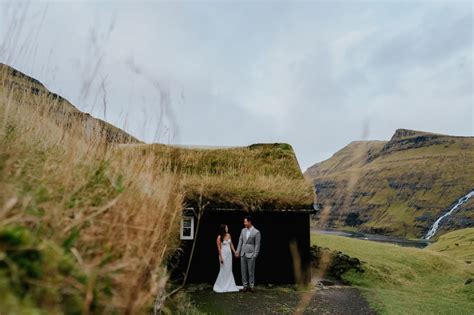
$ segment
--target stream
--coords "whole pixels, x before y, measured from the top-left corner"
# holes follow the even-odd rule
[[[422,239],[418,240],[411,240],[403,238],[383,235],[357,232],[346,231],[326,229],[321,229],[312,227],[311,232],[322,234],[334,235],[348,237],[363,240],[373,241],[378,242],[395,244],[400,246],[407,247],[423,248],[430,244],[430,242]]]
[[[348,231],[328,229],[322,229],[314,227],[311,227],[311,232],[322,234],[334,235],[348,237],[363,240],[394,244],[406,247],[410,247],[423,248],[430,244],[430,240],[437,232],[443,220],[452,214],[461,206],[474,196],[474,190],[459,199],[458,200],[449,210],[449,211],[440,216],[433,224],[423,239],[419,239],[411,240],[403,238],[384,235]]]

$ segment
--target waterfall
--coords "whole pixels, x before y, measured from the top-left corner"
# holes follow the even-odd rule
[[[436,233],[442,220],[449,216],[457,209],[466,202],[472,197],[474,196],[474,190],[473,190],[466,195],[460,198],[454,206],[446,213],[437,219],[431,227],[425,236],[426,241],[427,240],[434,236]]]

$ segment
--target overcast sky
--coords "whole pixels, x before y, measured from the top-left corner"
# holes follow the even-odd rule
[[[364,3],[352,1],[326,2],[235,2],[223,4],[216,2],[88,2],[84,1],[22,4],[0,1],[0,62],[7,63],[40,80],[51,90],[64,96],[80,109],[123,128],[144,141],[199,145],[236,146],[262,142],[289,142],[295,149],[302,169],[327,158],[351,141],[366,139],[389,139],[397,127],[459,135],[474,136],[473,2],[374,2]]]

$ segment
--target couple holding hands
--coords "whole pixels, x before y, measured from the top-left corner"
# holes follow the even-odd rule
[[[214,291],[219,293],[230,292],[248,292],[246,291],[254,292],[255,278],[255,263],[259,253],[260,249],[261,234],[253,225],[253,220],[251,216],[244,217],[244,227],[241,231],[238,244],[237,249],[234,248],[227,224],[222,224],[217,239],[217,246],[219,255],[220,267],[219,273],[213,288]],[[240,258],[242,279],[243,288],[236,285],[232,270],[232,252],[236,258]]]

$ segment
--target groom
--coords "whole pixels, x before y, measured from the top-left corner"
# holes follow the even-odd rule
[[[251,216],[246,216],[244,219],[244,224],[245,228],[243,228],[240,235],[239,240],[238,246],[235,254],[236,258],[241,257],[241,265],[242,281],[244,288],[240,291],[245,292],[249,291],[254,293],[255,278],[255,262],[260,250],[260,243],[261,237],[260,233],[253,225],[253,220]]]

